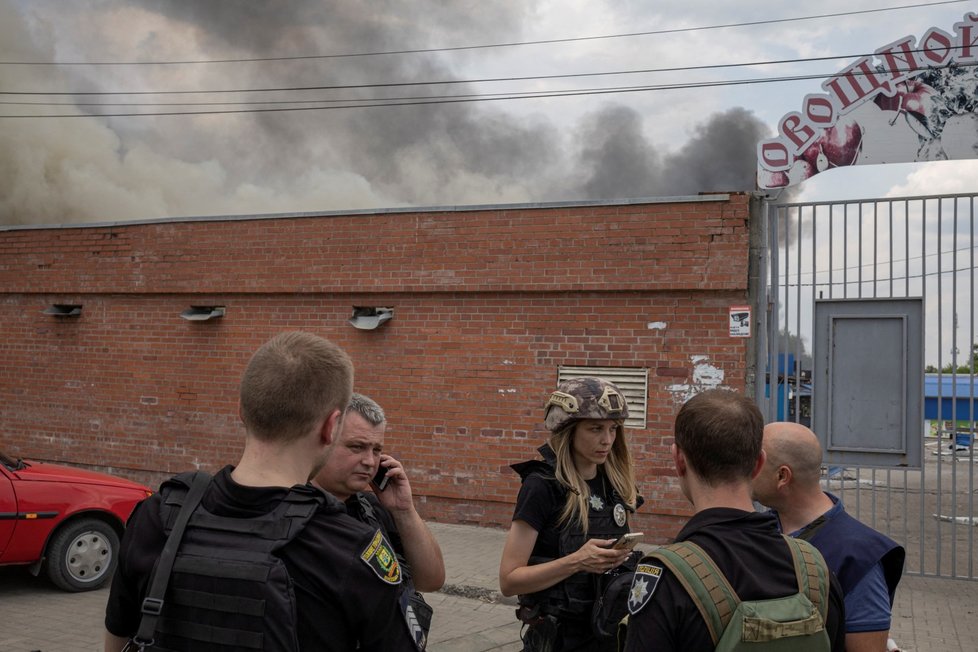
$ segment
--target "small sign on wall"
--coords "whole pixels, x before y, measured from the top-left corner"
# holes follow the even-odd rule
[[[729,333],[731,337],[750,337],[751,333],[751,307],[744,305],[732,306],[729,309]]]

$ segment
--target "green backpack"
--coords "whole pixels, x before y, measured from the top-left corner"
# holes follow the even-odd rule
[[[799,588],[796,594],[776,599],[741,601],[726,578],[702,548],[692,542],[681,542],[662,547],[649,554],[663,562],[682,584],[702,615],[718,652],[730,652],[744,650],[771,652],[828,652],[832,648],[825,626],[830,582],[828,569],[822,556],[810,543],[784,536],[790,548]]]

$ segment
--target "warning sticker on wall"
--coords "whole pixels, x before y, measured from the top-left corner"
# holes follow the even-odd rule
[[[741,306],[731,306],[729,310],[729,333],[731,337],[750,337],[751,333],[751,310],[749,306],[743,305]]]

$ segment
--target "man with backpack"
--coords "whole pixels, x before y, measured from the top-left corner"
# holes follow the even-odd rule
[[[309,333],[290,332],[272,338],[252,356],[241,381],[239,413],[245,427],[244,449],[239,463],[210,476],[200,472],[183,473],[165,482],[160,491],[137,506],[125,532],[106,610],[105,652],[125,650],[256,650],[290,652],[308,650],[415,651],[409,616],[401,604],[401,570],[391,547],[381,532],[349,517],[343,504],[308,482],[328,459],[352,393],[353,367],[347,355],[333,343]]]
[[[692,397],[677,414],[672,455],[681,489],[696,512],[679,533],[674,544],[658,548],[639,563],[629,597],[629,619],[626,652],[646,650],[693,652],[713,650],[790,650],[794,652],[844,650],[844,610],[841,589],[812,545],[782,536],[772,515],[755,512],[751,498],[751,481],[761,469],[765,458],[762,446],[764,419],[752,401],[741,394],[725,390],[709,390]]]

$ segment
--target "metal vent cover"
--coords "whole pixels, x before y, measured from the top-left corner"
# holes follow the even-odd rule
[[[636,429],[645,429],[647,420],[648,368],[589,367],[563,366],[559,368],[558,373],[557,384],[570,379],[588,376],[595,377],[613,383],[622,391],[628,406],[629,416],[625,421],[625,427]]]

